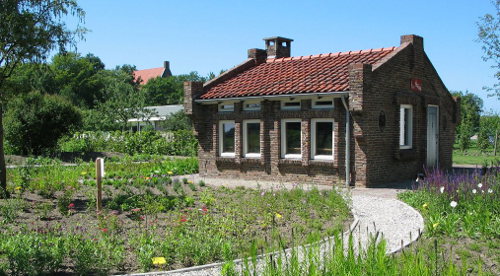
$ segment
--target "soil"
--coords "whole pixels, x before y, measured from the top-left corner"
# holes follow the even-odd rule
[[[14,222],[2,226],[2,231],[35,231],[40,233],[59,232],[82,234],[92,239],[100,237],[105,230],[126,240],[130,237],[146,232],[155,233],[162,237],[167,229],[178,226],[182,221],[185,214],[208,212],[212,215],[222,217],[237,214],[242,215],[249,214],[258,219],[242,227],[246,228],[245,233],[249,236],[244,239],[251,239],[268,240],[272,239],[272,225],[261,222],[265,220],[262,214],[255,214],[251,207],[245,210],[245,206],[240,206],[240,210],[236,210],[231,214],[222,206],[229,206],[235,202],[248,202],[256,199],[255,195],[238,191],[244,191],[244,189],[235,189],[202,187],[196,186],[196,191],[192,191],[188,184],[182,184],[183,194],[196,199],[194,205],[182,209],[158,213],[154,215],[147,215],[129,210],[112,210],[106,208],[101,212],[96,212],[93,201],[89,201],[87,195],[92,194],[96,187],[84,186],[72,196],[70,212],[66,215],[59,210],[58,203],[58,198],[62,198],[63,192],[56,193],[53,198],[47,198],[35,193],[25,192],[12,197],[21,199],[25,204]],[[310,227],[320,227],[314,230],[324,230],[349,225],[351,221],[344,221],[345,217],[333,217],[326,219],[316,210],[306,210],[312,220],[317,219],[322,223],[318,226],[306,223],[299,214],[303,207],[298,208],[290,208],[289,213],[281,213],[288,218],[277,222],[276,226],[286,242],[290,238],[293,232],[297,236],[296,225],[303,225],[303,236],[314,229]],[[107,184],[103,189],[104,207],[108,206],[113,198],[119,194],[123,194],[123,188],[119,189]],[[207,211],[203,210],[204,204],[200,202],[200,195],[206,191],[212,191],[218,203]],[[130,251],[126,257],[125,266],[118,270],[112,273],[138,271],[134,255]],[[161,191],[153,187],[144,187],[140,189],[127,186],[132,194],[143,194],[147,192],[156,195],[165,195],[165,191]],[[170,196],[179,196],[174,190],[172,184],[166,187],[166,193]],[[167,268],[174,269],[185,267],[186,263],[176,262]],[[325,230],[324,235],[328,234]]]

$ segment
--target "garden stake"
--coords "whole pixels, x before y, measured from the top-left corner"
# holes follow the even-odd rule
[[[97,194],[96,201],[97,207],[96,205],[97,212],[100,212],[102,209],[102,175],[101,158],[96,158],[95,164],[96,170],[96,178]]]

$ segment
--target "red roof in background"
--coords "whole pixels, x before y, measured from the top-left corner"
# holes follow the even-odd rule
[[[310,56],[303,56],[286,58],[268,59],[263,63],[242,72],[231,78],[220,83],[209,86],[207,91],[199,99],[212,99],[234,97],[256,96],[305,93],[348,91],[349,87],[349,78],[348,65],[355,63],[365,63],[374,64],[395,50],[396,46],[389,48],[385,48],[325,54]]]
[[[150,79],[163,76],[165,69],[164,67],[160,67],[158,68],[146,69],[142,70],[138,70],[133,72],[134,76],[134,80],[137,82],[140,77],[141,80],[141,84],[146,84]]]

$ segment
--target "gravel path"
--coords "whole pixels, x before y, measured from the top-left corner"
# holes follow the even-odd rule
[[[375,189],[357,188],[349,191],[345,191],[352,199],[352,210],[354,217],[354,221],[351,227],[355,245],[359,244],[364,248],[368,243],[370,236],[375,236],[378,231],[379,233],[378,237],[386,239],[387,245],[387,253],[391,254],[400,250],[419,238],[421,232],[424,228],[424,221],[421,215],[417,211],[406,204],[396,199],[396,195],[401,190],[391,189]],[[172,271],[143,273],[134,275],[141,275],[156,276],[163,275],[190,276],[221,275],[221,263],[200,266],[181,269]],[[204,179],[207,184],[211,185],[231,187],[241,186],[252,187],[259,187],[263,189],[276,188],[290,188],[294,185],[290,183],[282,183],[278,184],[269,182],[243,181],[238,179],[234,180],[220,180]],[[326,251],[328,247],[328,242],[326,242],[320,247],[322,251]],[[200,180],[197,175],[192,175],[188,177],[194,181]],[[265,258],[258,260],[258,267],[262,267],[264,263]],[[332,189],[332,186],[314,186],[320,189]],[[238,264],[242,264],[240,259],[235,261],[238,270]],[[313,186],[307,186],[306,189]]]

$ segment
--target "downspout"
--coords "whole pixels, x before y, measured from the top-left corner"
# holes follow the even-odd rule
[[[350,115],[349,110],[347,104],[345,100],[346,96],[342,96],[341,98],[343,105],[345,109],[346,122],[345,127],[345,178],[346,182],[345,184],[347,188],[350,186],[350,134]]]

